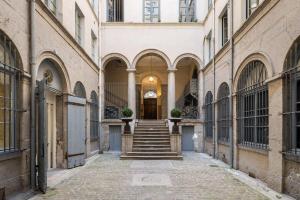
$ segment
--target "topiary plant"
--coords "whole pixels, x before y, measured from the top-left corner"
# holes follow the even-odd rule
[[[171,110],[171,117],[176,118],[180,118],[181,116],[181,111],[179,109],[175,108]]]
[[[132,117],[133,113],[133,112],[130,108],[126,107],[122,110],[122,116],[128,118]]]

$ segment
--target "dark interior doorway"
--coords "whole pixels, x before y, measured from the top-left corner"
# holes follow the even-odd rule
[[[144,99],[144,119],[157,119],[157,99],[155,98],[147,98],[149,99]]]

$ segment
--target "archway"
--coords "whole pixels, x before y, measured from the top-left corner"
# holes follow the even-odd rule
[[[37,110],[39,114],[38,117],[40,117],[42,113],[40,112],[46,112],[45,115],[47,115],[46,125],[47,133],[47,147],[48,169],[51,169],[59,167],[63,167],[64,159],[64,143],[63,141],[64,135],[63,126],[64,128],[63,119],[64,115],[63,100],[63,93],[67,87],[66,80],[64,77],[60,67],[54,60],[47,58],[40,63],[37,74],[37,81],[47,80],[47,86],[45,89],[45,111],[39,110],[37,106]],[[37,102],[38,105],[41,102]]]
[[[167,109],[168,111],[168,105],[167,101],[168,95],[168,63],[161,55],[151,52],[140,57],[140,58],[136,63],[136,111],[136,117],[140,119],[166,119],[168,116]]]
[[[126,58],[118,57],[111,57],[105,61],[103,66],[104,70],[104,119],[119,119],[121,116],[121,111],[123,108],[128,106],[128,74],[127,69],[129,64]]]
[[[182,56],[184,57],[180,57],[175,62],[176,70],[177,68],[176,75],[176,81],[175,86],[176,90],[175,93],[176,103],[176,107],[182,110],[182,117],[190,119],[197,119],[199,115],[198,108],[198,87],[199,83],[198,76],[198,71],[200,68],[200,64],[195,57],[186,57]]]

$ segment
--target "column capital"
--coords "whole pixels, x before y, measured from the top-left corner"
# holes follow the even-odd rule
[[[135,73],[136,71],[136,69],[130,68],[129,69],[128,67],[127,72],[131,72]]]

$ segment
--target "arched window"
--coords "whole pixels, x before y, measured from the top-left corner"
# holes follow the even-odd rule
[[[0,103],[1,107],[0,118],[0,154],[4,152],[9,152],[16,151],[18,148],[19,118],[18,110],[19,88],[19,83],[21,63],[20,57],[18,52],[15,46],[11,40],[7,37],[5,33],[0,30],[0,93]]]
[[[99,110],[98,112],[99,106],[98,101],[98,97],[95,91],[92,91],[91,96],[90,113],[90,133],[91,141],[96,140],[98,140],[99,136],[98,134],[99,120]]]
[[[205,103],[204,107],[205,113],[205,122],[204,120],[205,128],[205,134],[206,138],[212,138],[213,136],[213,96],[211,92],[209,92],[211,91],[207,92],[205,99]]]
[[[268,149],[268,125],[269,121],[268,112],[268,87],[264,82],[267,77],[267,73],[265,65],[260,61],[252,61],[246,65],[241,74],[238,81],[237,96],[237,109],[238,131],[239,144],[253,148]]]
[[[229,141],[229,126],[230,122],[229,111],[229,93],[230,95],[228,84],[226,83],[222,83],[218,90],[217,109],[218,113],[217,114],[217,122],[218,140],[220,141],[228,143]]]
[[[86,94],[84,86],[81,82],[77,81],[79,82],[76,82],[74,89],[74,95],[77,97],[86,98]]]
[[[284,65],[283,82],[283,103],[284,103],[283,107],[284,113],[283,117],[284,121],[285,145],[285,151],[292,154],[300,156],[300,36],[294,43],[290,49],[286,57]]]

